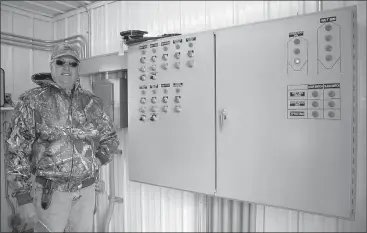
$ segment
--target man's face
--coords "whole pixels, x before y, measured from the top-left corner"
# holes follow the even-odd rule
[[[53,60],[51,63],[51,74],[53,79],[61,88],[65,89],[70,90],[73,88],[76,81],[79,75],[79,64],[77,60],[71,56],[63,56]]]

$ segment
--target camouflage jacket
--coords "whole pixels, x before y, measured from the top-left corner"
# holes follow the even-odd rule
[[[7,163],[7,169],[8,175],[15,175],[17,189],[13,191],[13,196],[22,195],[30,192],[32,183],[30,178],[31,173],[56,182],[58,191],[73,191],[85,179],[92,177],[101,165],[107,164],[118,151],[119,141],[111,119],[103,109],[102,100],[88,91],[82,89],[78,79],[72,91],[63,90],[53,81],[50,73],[40,73],[32,76],[32,80],[39,86],[28,91],[21,95],[15,107],[11,123],[6,138],[8,144]]]

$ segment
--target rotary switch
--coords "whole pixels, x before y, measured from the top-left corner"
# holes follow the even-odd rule
[[[155,122],[157,119],[158,118],[156,114],[153,114],[150,119],[152,122]]]
[[[141,115],[139,119],[139,120],[143,122],[144,121],[146,120],[146,116],[145,115]]]
[[[168,101],[168,97],[166,96],[164,96],[162,100],[163,103],[167,103]]]
[[[141,81],[145,81],[146,80],[146,76],[145,75],[141,75],[140,78]]]

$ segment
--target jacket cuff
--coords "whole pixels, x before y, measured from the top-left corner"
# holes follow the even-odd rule
[[[100,161],[102,166],[103,165],[104,165],[108,163],[109,161],[109,157],[103,153],[101,152],[97,152],[96,155],[96,159],[97,157]]]
[[[19,206],[24,205],[30,203],[34,202],[33,201],[33,197],[31,197],[30,193],[26,193],[16,196],[17,201]]]

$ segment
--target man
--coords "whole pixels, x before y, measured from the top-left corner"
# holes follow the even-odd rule
[[[119,141],[111,120],[103,109],[102,100],[80,86],[79,73],[80,56],[77,48],[69,44],[64,43],[55,46],[52,53],[50,65],[51,73],[40,73],[32,76],[32,80],[40,86],[28,91],[21,95],[15,108],[11,126],[7,135],[7,140],[9,151],[8,158],[8,179],[19,204],[34,203],[38,220],[34,228],[35,232],[45,231],[56,232],[63,232],[66,226],[70,227],[72,231],[85,232],[92,231],[95,197],[95,185],[97,173],[101,165],[105,165],[112,160],[113,155],[118,153]]]

